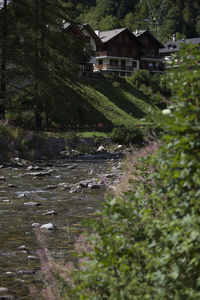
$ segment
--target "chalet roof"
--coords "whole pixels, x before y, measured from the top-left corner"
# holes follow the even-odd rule
[[[159,53],[174,53],[180,50],[180,46],[182,43],[189,44],[189,43],[196,44],[200,44],[200,37],[196,38],[184,39],[173,41],[169,41],[165,44],[165,48],[161,49],[159,49]]]
[[[164,45],[156,38],[147,30],[135,30],[137,31],[133,32],[134,35],[140,39],[141,36],[145,34],[149,36],[160,48],[164,48]]]
[[[70,22],[67,22],[63,23],[63,28],[67,30],[67,31],[72,30],[74,30],[72,31],[79,35],[82,39],[83,40],[86,42],[87,42],[87,38],[83,33],[79,27],[78,28],[77,24],[69,23]]]
[[[92,36],[98,45],[102,45],[102,41],[101,39],[90,26],[87,22],[86,24],[80,24],[78,25],[80,29],[80,30],[85,29],[87,30],[90,35],[91,36]]]
[[[148,30],[135,30],[137,31],[133,32],[134,35],[138,37],[139,36]]]
[[[63,24],[63,28],[66,29],[70,27],[72,25],[68,22],[66,22]]]
[[[103,43],[104,41],[104,43],[110,40],[114,37],[118,35],[120,33],[126,30],[128,28],[119,28],[121,29],[117,29],[106,31],[104,31],[100,32],[100,37]]]

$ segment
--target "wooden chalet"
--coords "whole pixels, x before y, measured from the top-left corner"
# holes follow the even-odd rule
[[[160,49],[164,48],[164,45],[153,36],[149,31],[145,30],[137,30],[133,33],[143,45],[142,49],[144,54],[141,55],[140,60],[140,69],[144,69],[149,71],[153,73],[163,73],[164,69],[164,66],[162,57],[159,51]]]
[[[127,28],[120,28],[122,29],[117,29],[106,31],[101,32],[98,30],[95,31],[97,35],[102,41],[102,45],[97,45],[96,59],[96,63],[94,66],[94,72],[98,72],[100,71],[109,73],[113,75],[128,76],[132,75],[135,69],[139,69],[139,63],[140,57],[142,53],[142,44],[134,34]]]
[[[71,34],[75,37],[79,39],[80,39],[80,47],[82,47],[82,53],[81,57],[76,58],[77,63],[78,62],[80,70],[80,75],[86,75],[86,77],[89,77],[90,73],[93,73],[93,66],[96,62],[96,51],[97,45],[102,45],[102,41],[101,40],[91,28],[88,24],[76,24],[68,23],[66,22],[63,26],[66,31]],[[80,48],[79,51],[80,53]]]
[[[96,63],[96,55],[97,47],[101,47],[103,44],[103,43],[100,38],[99,38],[95,32],[89,25],[90,24],[82,24],[78,26],[81,31],[87,39],[87,42],[90,46],[90,52],[89,50],[90,56],[89,61],[88,61],[86,66],[87,68],[86,72],[93,72],[93,67]]]

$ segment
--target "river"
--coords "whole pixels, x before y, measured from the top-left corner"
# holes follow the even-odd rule
[[[72,260],[73,242],[83,229],[81,223],[85,217],[94,217],[96,209],[98,209],[103,200],[106,189],[106,185],[100,184],[106,181],[114,180],[116,171],[120,164],[119,160],[113,159],[86,159],[84,160],[69,161],[63,160],[38,162],[31,165],[20,166],[0,166],[0,299],[30,299],[28,286],[31,282],[38,287],[41,287],[42,283],[39,273],[40,266],[36,252],[39,247],[37,243],[33,227],[34,223],[44,224],[51,223],[55,226],[56,230],[46,230],[45,232],[48,248],[55,259],[59,259],[67,261]],[[87,187],[76,185],[85,179],[90,183]],[[12,296],[9,298],[2,298],[4,294]],[[5,287],[8,291],[1,289]],[[93,182],[93,178],[97,180]]]

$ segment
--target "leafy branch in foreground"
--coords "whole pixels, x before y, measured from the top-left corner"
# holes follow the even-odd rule
[[[173,107],[164,110],[159,122],[167,134],[163,138],[162,143],[154,158],[154,165],[155,169],[153,176],[155,181],[151,191],[147,192],[143,183],[139,189],[124,193],[121,197],[108,198],[101,214],[102,219],[97,221],[94,228],[95,233],[92,237],[93,252],[85,254],[91,258],[84,266],[83,271],[76,272],[75,283],[73,293],[74,299],[130,299],[139,300],[144,299],[165,300],[200,299],[199,287],[200,283],[200,235],[199,231],[200,223],[199,205],[200,197],[200,140],[199,136],[200,128],[199,117],[200,113],[199,104],[200,92],[199,88],[200,74],[200,55],[198,49],[190,45],[179,52],[179,65],[170,72],[169,79],[174,92],[173,101]]]

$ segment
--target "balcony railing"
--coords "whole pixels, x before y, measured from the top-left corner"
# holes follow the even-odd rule
[[[94,70],[118,70],[129,71],[133,71],[134,69],[133,67],[129,66],[114,66],[107,64],[103,64],[99,65],[96,65],[94,66]]]

